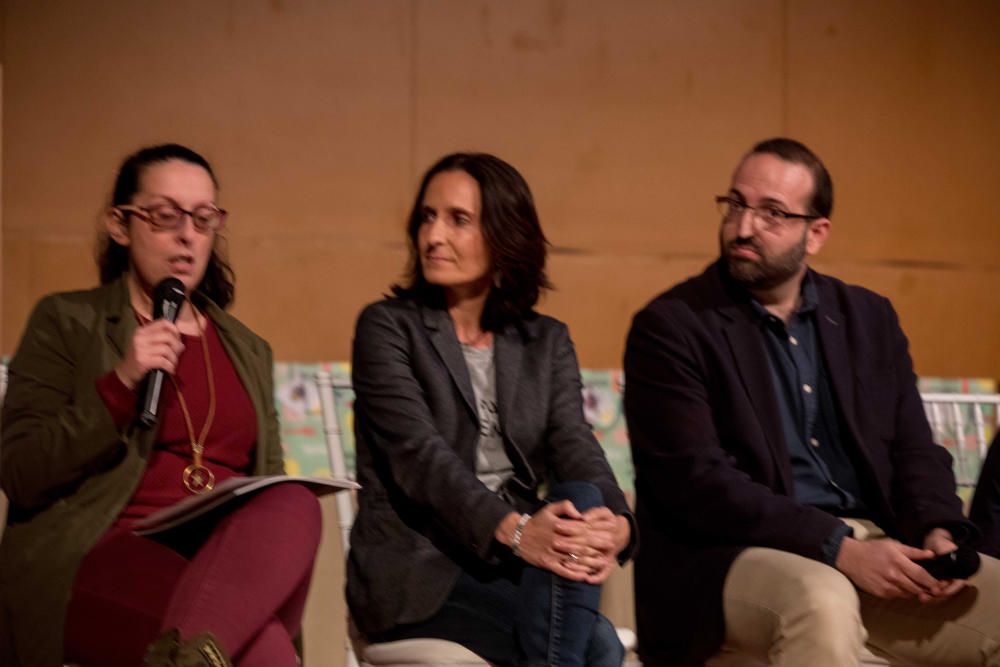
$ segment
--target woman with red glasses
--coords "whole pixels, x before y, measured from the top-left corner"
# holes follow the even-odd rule
[[[10,384],[3,409],[0,482],[10,501],[8,522],[0,548],[0,662],[4,665],[57,666],[68,660],[86,665],[297,665],[292,639],[297,635],[320,533],[320,514],[312,493],[296,484],[274,485],[227,511],[212,513],[151,539],[132,532],[134,521],[235,476],[284,472],[272,391],[272,359],[269,345],[224,310],[234,299],[233,273],[220,251],[220,233],[227,214],[217,205],[218,183],[208,161],[190,149],[172,144],[143,149],[128,158],[120,168],[106,217],[99,262],[101,287],[45,297],[36,307],[10,366]],[[154,290],[169,277],[184,291],[176,322],[154,318]],[[143,424],[138,407],[147,375],[158,369],[166,373],[154,427]]]

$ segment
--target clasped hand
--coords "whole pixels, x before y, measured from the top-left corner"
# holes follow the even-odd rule
[[[115,368],[118,378],[130,389],[134,389],[150,370],[160,369],[171,375],[175,372],[179,357],[184,348],[179,329],[174,323],[164,319],[158,319],[138,327],[121,361]]]
[[[934,528],[926,535],[923,549],[908,546],[892,539],[858,540],[848,537],[843,540],[836,564],[837,569],[844,573],[859,588],[877,597],[915,599],[925,603],[948,598],[966,586],[965,580],[936,580],[918,562],[949,553],[957,549],[950,532],[942,528]]]
[[[617,554],[627,546],[631,530],[628,520],[603,507],[579,512],[570,501],[564,500],[546,505],[537,511],[524,526],[518,553],[529,564],[552,572],[567,579],[594,584],[604,583],[614,569]]]

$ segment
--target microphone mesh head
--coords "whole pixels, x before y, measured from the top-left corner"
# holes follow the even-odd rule
[[[165,318],[174,321],[185,298],[185,290],[182,282],[177,277],[168,277],[160,282],[154,289],[153,300],[153,319]]]

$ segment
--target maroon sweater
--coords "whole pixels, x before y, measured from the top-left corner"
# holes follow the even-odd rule
[[[255,410],[212,324],[208,322],[205,330],[216,393],[216,413],[206,440],[202,463],[214,473],[216,484],[230,477],[248,474],[252,468],[252,455],[257,435]],[[190,438],[173,382],[165,381],[161,397],[157,438],[143,477],[135,493],[116,521],[116,525],[128,526],[136,520],[191,495],[182,483],[183,470],[193,461]],[[182,335],[184,347],[174,379],[184,396],[196,438],[201,434],[208,411],[208,386],[203,349],[199,337]],[[119,428],[124,428],[136,417],[139,385],[135,390],[128,389],[113,370],[97,380],[97,390]]]

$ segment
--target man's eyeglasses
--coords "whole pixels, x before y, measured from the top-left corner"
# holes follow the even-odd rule
[[[150,224],[155,230],[166,231],[176,230],[183,225],[186,216],[190,216],[194,227],[200,232],[204,233],[217,230],[223,226],[228,212],[217,207],[207,205],[198,207],[191,211],[186,210],[174,204],[160,204],[152,207],[142,207],[130,205],[122,205],[114,208],[126,214],[134,214],[140,217]]]
[[[823,216],[787,212],[773,205],[751,206],[742,201],[729,196],[716,196],[715,201],[724,222],[731,223],[740,220],[747,210],[751,211],[754,219],[769,231],[783,228],[798,220],[813,221]]]

